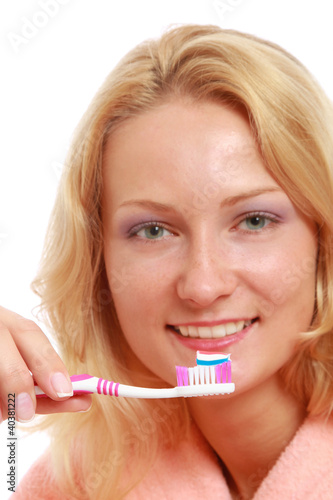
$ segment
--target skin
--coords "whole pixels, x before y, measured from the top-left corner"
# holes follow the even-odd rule
[[[194,366],[196,347],[230,353],[236,392],[216,399],[191,398],[188,403],[192,416],[211,445],[223,461],[232,494],[250,498],[262,479],[304,419],[306,409],[286,392],[279,371],[293,356],[299,333],[308,329],[313,315],[315,288],[316,231],[314,225],[299,213],[286,194],[267,171],[258,152],[246,116],[241,112],[213,102],[193,103],[175,100],[124,122],[113,134],[107,144],[104,165],[103,222],[105,242],[104,254],[109,282],[120,323],[129,346],[145,367],[166,382],[176,386],[175,365]],[[222,323],[232,319],[257,319],[242,335],[232,335],[216,341],[189,340],[176,333],[167,325]],[[124,278],[120,284],[114,270]]]
[[[5,355],[0,364],[0,422],[7,418],[8,400],[8,394],[15,394],[15,419],[21,422],[26,422],[32,420],[36,413],[43,414],[66,412],[87,411],[91,405],[91,396],[69,398],[65,394],[71,392],[71,385],[68,372],[62,361],[41,329],[32,321],[0,306],[0,353]],[[36,399],[34,389],[34,380],[50,398]],[[59,398],[58,392],[62,393]]]
[[[105,260],[111,291],[124,334],[133,352],[145,367],[166,382],[175,385],[175,364],[194,366],[196,347],[203,345],[207,348],[231,353],[236,393],[219,398],[192,398],[187,402],[193,418],[212,447],[220,457],[233,497],[240,492],[245,499],[250,498],[270,466],[297,430],[305,415],[305,409],[287,393],[280,378],[279,370],[293,355],[298,333],[307,329],[311,321],[314,302],[315,262],[317,247],[315,228],[295,208],[286,195],[267,172],[257,151],[245,115],[213,103],[194,104],[174,101],[123,123],[113,134],[107,146],[104,165],[103,219],[105,242]],[[31,420],[33,414],[88,410],[91,404],[91,396],[69,397],[63,394],[71,390],[68,371],[40,328],[33,322],[0,307],[0,351],[3,355],[0,366],[0,421],[7,417],[8,393],[16,393],[16,418],[21,421]],[[243,334],[231,336],[207,346],[207,342],[182,338],[166,325],[223,322],[241,318],[258,320]],[[33,380],[37,382],[50,399],[35,399]],[[140,225],[143,221],[154,226],[144,230]],[[166,227],[154,233],[153,227],[160,224]],[[259,219],[252,219],[254,213],[260,212]]]

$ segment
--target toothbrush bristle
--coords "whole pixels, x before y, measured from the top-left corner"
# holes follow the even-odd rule
[[[200,365],[193,367],[176,366],[177,380],[177,384],[180,388],[180,386],[227,383],[231,383],[231,361],[227,361],[222,363],[214,365]]]
[[[231,383],[231,367],[230,354],[216,353],[201,351],[197,351],[196,358],[197,366],[189,368],[182,366],[176,366],[177,378],[177,382],[178,386],[212,384]]]

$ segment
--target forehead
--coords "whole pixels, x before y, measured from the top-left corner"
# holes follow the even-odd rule
[[[117,128],[107,143],[104,158],[103,188],[104,208],[107,212],[112,213],[130,200],[137,199],[146,200],[172,205],[191,214],[196,215],[199,207],[202,214],[216,209],[223,200],[248,190],[257,190],[263,187],[270,189],[278,186],[266,169],[257,148],[246,116],[237,110],[216,103],[206,102],[195,105],[181,102],[172,102],[129,119]]]
[[[143,165],[147,167],[154,162],[156,175],[158,172],[157,166],[161,163],[177,170],[186,171],[190,174],[191,166],[197,166],[197,175],[200,171],[205,175],[208,166],[220,172],[223,162],[223,170],[229,170],[235,177],[243,163],[249,163],[254,161],[261,162],[261,158],[256,146],[246,115],[241,109],[232,109],[225,105],[207,101],[195,103],[172,101],[133,117],[120,124],[113,132],[108,141],[104,153],[104,171],[106,175],[112,177],[118,173],[125,175],[131,165],[141,166],[141,174]]]
[[[109,139],[108,144],[121,139],[129,134],[134,134],[142,139],[146,139],[147,131],[151,137],[160,137],[163,133],[175,138],[179,135],[179,129],[182,129],[184,133],[191,127],[190,131],[192,135],[196,133],[205,134],[215,129],[219,129],[235,134],[240,128],[243,134],[247,134],[249,139],[253,140],[246,111],[240,106],[234,106],[209,100],[205,101],[191,101],[187,99],[174,99],[162,103],[154,108],[146,110],[123,121],[113,130]]]

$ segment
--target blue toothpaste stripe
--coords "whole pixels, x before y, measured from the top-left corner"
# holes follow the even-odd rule
[[[228,361],[228,358],[223,358],[211,360],[202,360],[197,358],[197,365],[206,366],[212,366],[220,364]]]

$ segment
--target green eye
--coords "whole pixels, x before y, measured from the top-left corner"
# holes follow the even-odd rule
[[[134,230],[132,234],[146,240],[156,240],[161,239],[166,236],[172,234],[166,228],[161,225],[154,223],[153,223],[141,226],[138,230]]]
[[[149,239],[156,239],[161,238],[164,234],[165,229],[163,227],[155,226],[157,225],[153,225],[148,227],[147,227],[142,230],[144,234],[145,237]]]
[[[241,221],[238,225],[238,229],[245,231],[252,232],[260,231],[261,230],[272,224],[277,223],[277,220],[275,216],[270,214],[261,213],[250,213],[244,218]]]
[[[247,229],[252,230],[262,229],[262,228],[266,226],[269,221],[266,217],[260,216],[252,216],[247,218],[246,217],[245,221]]]

